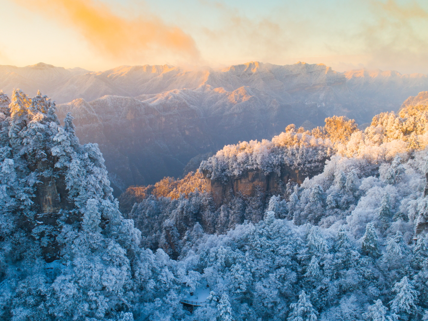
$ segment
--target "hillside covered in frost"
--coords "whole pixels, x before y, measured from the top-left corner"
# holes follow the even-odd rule
[[[275,141],[245,144],[227,148],[231,153],[220,152],[206,163],[204,169],[208,171],[217,159],[220,164],[218,177],[237,177],[250,168],[275,173],[277,163],[264,160],[275,159],[303,167],[305,157],[296,163],[293,158],[329,150],[328,159],[321,173],[305,180],[301,185],[291,183],[283,194],[271,196],[266,206],[261,206],[254,197],[237,197],[217,209],[209,194],[175,186],[175,190],[185,190],[186,197],[176,197],[168,188],[163,192],[170,197],[162,197],[162,185],[157,186],[158,196],[152,195],[133,207],[127,218],[123,217],[113,196],[102,155],[95,144],[81,145],[75,135],[71,116],[67,116],[62,127],[55,113],[55,103],[39,94],[32,99],[16,90],[10,101],[4,96],[0,96],[0,281],[0,318],[6,320],[287,320],[428,320],[428,239],[426,230],[428,214],[426,127],[427,108],[413,103],[397,115],[385,114],[374,118],[372,125],[363,132],[355,129],[351,120],[337,119],[330,125],[345,124],[342,135],[333,137],[328,125],[310,133],[289,128],[282,136],[299,141],[298,147],[285,142],[280,149]],[[202,289],[209,289],[209,295],[202,304],[191,312],[181,303]],[[147,246],[152,236],[140,226],[146,219],[158,224],[160,236]],[[222,226],[221,233],[210,234],[209,224]],[[254,220],[229,222],[253,214]],[[281,156],[289,148],[298,152]],[[189,176],[183,183],[192,184]]]

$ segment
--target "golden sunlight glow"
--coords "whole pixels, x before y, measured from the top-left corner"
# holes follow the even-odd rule
[[[144,58],[148,51],[154,50],[159,51],[163,50],[172,51],[187,58],[198,59],[199,53],[193,39],[179,28],[168,26],[158,18],[152,17],[148,18],[128,19],[115,15],[110,8],[98,1],[92,0],[13,0],[17,3],[55,19],[62,23],[77,29],[89,43],[95,47],[100,53],[109,55],[114,58],[138,59]]]

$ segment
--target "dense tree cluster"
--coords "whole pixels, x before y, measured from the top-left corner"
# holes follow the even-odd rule
[[[128,220],[123,217],[112,194],[103,158],[95,144],[80,145],[75,135],[71,116],[67,116],[62,127],[55,114],[55,103],[39,94],[33,99],[16,90],[7,109],[2,109],[0,127],[0,318],[6,320],[258,320],[428,320],[428,236],[425,228],[428,217],[427,175],[428,169],[428,153],[425,148],[426,129],[402,133],[408,118],[394,116],[398,127],[387,121],[392,115],[380,115],[365,132],[357,131],[347,119],[337,120],[350,126],[348,139],[319,138],[291,128],[269,142],[251,142],[227,147],[202,166],[213,166],[213,176],[238,175],[247,168],[263,168],[267,172],[274,171],[279,161],[288,161],[291,167],[304,164],[306,157],[315,157],[316,162],[329,158],[321,174],[305,180],[301,186],[289,185],[285,194],[271,197],[266,206],[260,206],[262,197],[236,197],[217,209],[208,193],[193,192],[183,184],[186,196],[171,197],[170,180],[159,185],[160,197],[152,195],[133,207]],[[190,312],[179,302],[202,287],[209,288],[210,294],[202,306]],[[407,141],[414,132],[418,143],[417,149]],[[414,120],[425,121],[422,115]]]
[[[200,170],[204,175],[212,180],[226,181],[229,177],[237,177],[248,171],[252,171],[256,170],[261,171],[266,175],[270,173],[275,173],[280,176],[282,167],[286,166],[301,173],[306,176],[313,172],[319,172],[322,168],[325,162],[333,154],[333,144],[327,139],[313,137],[309,132],[295,131],[294,127],[289,126],[286,131],[275,137],[270,141],[268,140],[244,142],[234,145],[228,145],[207,160],[202,162],[200,166]]]
[[[424,317],[426,294],[428,284],[424,280],[428,255],[426,231],[417,228],[428,220],[427,200],[425,192],[428,155],[425,146],[427,132],[424,115],[410,119],[404,118],[403,109],[398,117],[393,114],[382,114],[374,118],[373,123],[363,132],[355,129],[353,122],[342,118],[333,122],[345,124],[346,139],[333,139],[321,135],[315,140],[301,130],[295,131],[292,126],[271,141],[243,143],[225,148],[200,167],[215,178],[240,176],[247,169],[259,169],[269,163],[258,160],[271,159],[276,153],[274,144],[293,147],[292,139],[304,139],[331,147],[337,153],[327,161],[322,173],[306,181],[300,186],[290,186],[285,195],[272,197],[266,208],[259,200],[251,202],[250,198],[238,197],[217,209],[210,202],[210,195],[190,194],[190,199],[173,200],[151,198],[137,205],[132,212],[134,220],[150,221],[149,226],[157,222],[159,245],[183,259],[196,253],[203,257],[216,246],[230,250],[229,256],[245,258],[245,262],[231,260],[222,276],[217,269],[213,275],[223,281],[220,292],[229,288],[235,279],[251,280],[252,289],[246,284],[247,296],[243,298],[238,285],[233,285],[227,295],[236,319],[276,318],[338,320],[344,319],[361,320],[418,320]],[[282,287],[286,284],[274,273],[281,265],[269,270],[266,255],[284,244],[288,245],[295,242],[309,248],[314,247],[313,253],[325,253],[326,261],[322,262],[319,257],[310,256],[305,261],[297,262],[295,287],[285,296],[275,287],[268,288],[264,297],[255,286],[269,277]],[[248,263],[252,246],[259,249],[261,243],[245,236],[245,228],[251,235],[267,221],[289,226],[296,235],[269,245],[256,255],[259,263]],[[266,218],[255,225],[238,223],[215,232],[220,233],[235,227],[227,236],[211,236],[213,225],[206,222],[221,222],[225,212],[229,225],[236,217],[257,223],[260,218],[252,220],[248,212],[266,212]],[[275,302],[267,314],[259,313],[256,299],[267,297]],[[418,130],[403,132],[407,122],[418,121]],[[254,266],[264,266],[262,279],[255,280]],[[217,257],[211,261],[202,263],[201,273],[215,265]],[[239,270],[245,277],[227,276],[235,271],[235,264],[239,265]],[[210,313],[200,308],[196,315],[201,319]],[[272,260],[279,260],[293,255],[274,254]],[[420,143],[416,147],[408,141],[413,134]],[[326,239],[309,235],[314,228]],[[279,301],[283,303],[284,315],[277,314]],[[174,251],[164,244],[167,239],[174,243]],[[347,261],[334,266],[336,256]],[[310,278],[313,288],[302,286]],[[313,131],[325,135],[326,130],[319,128]],[[295,253],[306,253],[307,249],[298,248]],[[273,168],[268,166],[261,169],[268,173]],[[287,234],[282,231],[276,236],[280,238]],[[306,229],[306,238],[299,233]],[[323,273],[323,269],[329,270],[329,276]],[[153,236],[146,229],[142,233]],[[342,245],[349,251],[345,255]],[[423,114],[427,109],[418,108]],[[188,246],[196,243],[196,249]],[[393,123],[402,125],[394,128]],[[291,295],[293,302],[287,300]],[[238,247],[242,252],[236,253]]]
[[[371,124],[364,131],[358,130],[354,120],[350,120],[345,117],[334,116],[325,120],[326,125],[309,131],[300,128],[296,131],[294,125],[288,125],[286,131],[270,140],[244,142],[234,145],[227,145],[215,155],[202,163],[200,169],[205,175],[213,180],[239,176],[246,171],[259,170],[267,174],[274,172],[280,174],[282,166],[286,165],[305,174],[316,171],[323,167],[325,160],[336,154],[350,158],[365,158],[373,163],[391,161],[396,154],[410,152],[414,150],[421,150],[428,146],[428,105],[422,105],[415,106],[410,105],[401,109],[398,116],[393,112],[376,115]]]
[[[413,107],[409,105],[402,109],[399,117],[392,113],[385,113],[375,117],[371,125],[364,132],[357,129],[355,122],[344,117],[333,117],[326,119],[325,127],[318,127],[310,132],[288,126],[285,132],[275,137],[270,141],[254,141],[227,146],[201,165],[201,170],[211,180],[239,179],[246,171],[260,170],[265,174],[282,172],[285,164],[305,173],[318,173],[324,168],[324,173],[317,178],[304,183],[300,188],[290,184],[282,188],[281,196],[282,200],[278,206],[277,217],[292,220],[299,225],[307,222],[327,227],[348,217],[359,203],[366,200],[365,193],[375,193],[359,186],[369,181],[376,185],[395,184],[400,196],[411,194],[407,182],[413,179],[411,175],[401,181],[402,172],[413,173],[416,151],[424,148],[428,132],[426,126],[427,108],[418,107],[419,117],[414,117]],[[186,232],[192,229],[196,223],[200,224],[206,233],[222,233],[247,220],[255,223],[262,219],[262,214],[268,206],[266,195],[260,193],[251,197],[235,194],[233,198],[224,201],[222,207],[214,206],[210,195],[193,194],[187,189],[184,196],[190,200],[172,201],[158,197],[170,197],[178,200],[178,189],[174,184],[182,182],[167,178],[157,184],[158,192],[150,194],[160,196],[147,199],[145,194],[130,215],[135,221],[138,228],[142,230],[145,246],[155,249],[160,246],[171,255],[177,256],[185,241]],[[381,197],[383,206],[379,215],[383,223],[378,224],[383,233],[387,229],[392,209],[390,203],[395,201],[394,208],[400,200],[391,199],[389,187],[383,190],[384,196],[376,192],[373,197]],[[407,140],[412,135],[419,141],[417,148]],[[413,126],[414,131],[403,132],[413,122],[417,124]],[[191,182],[203,178],[196,175],[195,179],[184,179]],[[420,217],[419,221],[424,223],[426,218]],[[407,213],[407,209],[401,208],[402,212]],[[326,158],[331,158],[324,166]],[[336,155],[330,156],[333,151]]]
[[[132,220],[124,220],[113,197],[103,159],[96,144],[80,145],[75,135],[71,116],[67,116],[62,127],[55,114],[55,103],[40,94],[31,99],[17,89],[0,124],[0,178],[1,188],[0,201],[1,205],[0,226],[0,319],[20,320],[83,319],[87,318],[129,320],[130,304],[136,300],[132,290],[136,285],[133,274],[137,271],[133,261],[142,254],[138,245],[140,232],[134,228]]]

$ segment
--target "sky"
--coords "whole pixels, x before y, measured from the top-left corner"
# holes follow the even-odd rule
[[[323,63],[338,71],[365,68],[371,69],[394,70],[404,73],[428,73],[428,0],[269,0],[155,0],[0,0],[0,65],[25,66],[43,62],[68,68],[80,67],[90,70],[103,70],[123,65],[165,64],[200,68],[209,66],[215,68],[252,61],[257,61],[278,64],[290,64],[302,61],[309,63]]]

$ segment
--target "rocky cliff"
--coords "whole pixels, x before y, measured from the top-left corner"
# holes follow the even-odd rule
[[[229,202],[236,196],[250,197],[254,197],[258,194],[264,195],[264,199],[268,199],[271,195],[284,195],[287,184],[292,183],[301,184],[306,177],[312,177],[320,172],[314,172],[309,175],[302,175],[298,170],[294,170],[285,165],[281,167],[280,174],[274,173],[265,173],[261,170],[253,170],[247,171],[238,177],[229,178],[225,181],[223,180],[212,180],[206,177],[208,188],[208,190],[211,194],[215,203],[218,207]]]

